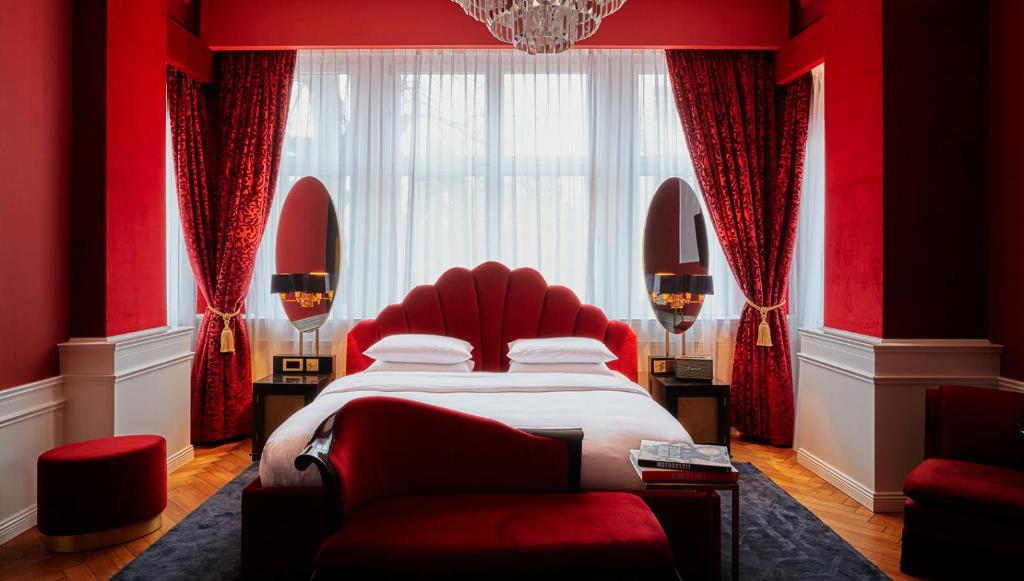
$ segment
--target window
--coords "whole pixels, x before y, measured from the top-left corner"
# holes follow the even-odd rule
[[[306,174],[320,178],[335,198],[344,241],[341,292],[332,317],[346,321],[372,317],[386,305],[400,300],[414,285],[429,283],[450,266],[472,266],[489,259],[539,269],[552,284],[565,284],[613,318],[650,320],[641,270],[640,251],[647,203],[662,180],[678,175],[697,188],[661,51],[575,51],[536,59],[511,51],[395,50],[381,51],[300,51],[275,203],[258,259],[246,312],[265,319],[284,317],[266,286],[273,269],[275,221],[290,186]],[[720,250],[711,260],[719,292],[707,302],[705,318],[736,318],[743,303]]]

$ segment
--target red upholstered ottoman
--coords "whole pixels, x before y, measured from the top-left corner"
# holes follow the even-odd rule
[[[38,528],[47,549],[60,552],[84,551],[120,543],[149,533],[159,528],[167,499],[166,445],[164,438],[154,435],[132,435],[97,439],[65,445],[45,452],[38,458]]]

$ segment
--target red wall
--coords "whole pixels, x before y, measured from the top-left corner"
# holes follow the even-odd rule
[[[886,338],[981,338],[986,336],[986,264],[984,193],[986,12],[984,3],[883,2],[879,0],[828,0],[825,21],[826,183],[825,326]]]
[[[883,8],[884,228],[884,337],[913,338],[986,338],[986,239],[985,184],[987,11],[984,2],[922,2],[886,1]]]
[[[351,0],[305,0],[301,2],[283,2],[279,0],[203,0],[201,21],[202,35],[214,50],[253,48],[367,47],[500,47],[482,24],[465,15],[457,5],[448,0],[381,0],[370,2]],[[594,38],[583,42],[580,46],[603,47],[719,48],[778,48],[789,38],[789,0],[629,0],[621,10],[604,21]]]
[[[791,39],[776,52],[776,84],[787,84],[798,78],[824,62],[825,56],[825,45],[826,25],[822,18]]]
[[[167,62],[176,68],[183,71],[196,80],[205,83],[211,82],[213,78],[213,54],[205,42],[192,34],[172,19],[168,18],[166,23],[167,45]]]
[[[825,326],[873,336],[883,336],[883,194],[882,51],[881,0],[829,0],[826,5],[825,29],[826,87],[825,93],[826,187],[825,300]]]
[[[1024,380],[1024,224],[1024,92],[1024,11],[1024,3],[1017,0],[991,0],[989,52],[990,93],[989,156],[989,221],[988,322],[991,341],[1004,345],[1002,374],[1015,379]]]
[[[111,336],[166,325],[165,181],[166,97],[166,0],[108,0],[107,88],[106,273],[107,283],[105,336]]]
[[[0,100],[0,125],[3,129],[0,148],[0,295],[0,329],[4,330],[0,342],[0,389],[58,375],[57,343],[68,339],[68,223],[70,112],[70,32],[71,17],[70,0],[41,0],[5,4],[0,22],[0,35],[6,47],[0,52],[0,75],[4,80],[3,96]]]
[[[77,283],[72,293],[71,334],[79,338],[112,336],[162,326],[166,321],[164,210],[166,7],[164,0],[80,0],[75,3],[74,54],[75,111],[72,149],[74,174],[72,207],[71,278]]]

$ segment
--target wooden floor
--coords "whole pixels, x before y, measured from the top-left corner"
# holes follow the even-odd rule
[[[900,543],[903,525],[903,514],[876,514],[867,509],[830,484],[797,463],[796,452],[792,449],[767,446],[734,439],[732,448],[733,460],[751,462],[773,481],[811,511],[868,559],[895,580],[915,579],[899,572]]]
[[[196,459],[171,474],[168,481],[168,505],[163,514],[162,527],[147,536],[119,545],[91,552],[67,554],[49,553],[44,550],[35,527],[0,547],[0,579],[33,581],[109,579],[231,479],[251,464],[250,442],[246,440],[210,448],[196,448]]]
[[[196,459],[170,475],[168,509],[163,513],[163,526],[148,536],[120,545],[87,553],[57,554],[45,552],[35,528],[26,532],[0,547],[0,579],[35,581],[108,579],[236,475],[250,464],[248,440],[196,451]],[[751,462],[836,531],[842,537],[894,579],[910,579],[899,573],[899,545],[902,528],[902,515],[885,515],[872,513],[797,463],[794,451],[734,440],[734,460]]]

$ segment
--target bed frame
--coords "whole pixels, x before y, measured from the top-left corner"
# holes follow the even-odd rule
[[[453,268],[442,275],[434,285],[422,285],[412,290],[400,304],[388,306],[374,319],[360,322],[347,334],[346,373],[362,372],[372,362],[363,352],[383,336],[408,333],[428,333],[459,338],[472,343],[476,371],[508,371],[507,342],[522,338],[577,336],[602,340],[619,358],[608,366],[637,381],[637,341],[634,332],[623,322],[609,320],[599,308],[584,304],[565,286],[549,286],[537,270],[523,268],[512,270],[497,262],[486,262],[473,269]],[[332,532],[323,490],[318,487],[291,487],[263,488],[258,477],[242,493],[242,562],[245,578],[308,578],[318,546]],[[637,492],[653,510],[669,537],[679,572],[686,579],[718,579],[720,575],[720,497],[715,493],[692,493],[667,490],[650,490]]]

